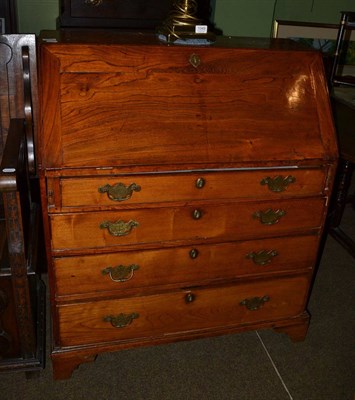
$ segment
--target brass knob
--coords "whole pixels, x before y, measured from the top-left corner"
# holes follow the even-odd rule
[[[195,295],[193,293],[189,293],[187,294],[186,294],[185,298],[185,302],[188,303],[192,303],[195,299]]]
[[[195,183],[196,188],[200,189],[204,187],[206,182],[204,178],[198,178]]]
[[[196,249],[191,249],[189,253],[191,259],[196,259],[198,257],[199,253],[200,252]]]
[[[197,220],[201,219],[202,215],[202,212],[200,210],[196,209],[193,212],[192,217],[193,215],[193,219]]]

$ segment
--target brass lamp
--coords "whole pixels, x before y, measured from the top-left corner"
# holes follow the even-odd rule
[[[175,0],[173,3],[173,8],[166,19],[158,30],[159,38],[169,43],[189,41],[193,40],[197,42],[199,41],[209,43],[214,41],[214,35],[208,32],[207,25],[203,25],[202,21],[196,17],[198,6],[197,0]]]

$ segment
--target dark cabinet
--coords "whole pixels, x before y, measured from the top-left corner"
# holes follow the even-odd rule
[[[16,0],[0,0],[0,34],[9,33],[17,33],[17,15]]]
[[[173,4],[173,0],[138,0],[132,1],[110,0],[61,0],[61,11],[59,21],[59,27],[95,27],[112,28],[153,29],[163,21],[171,9]],[[210,16],[210,0],[198,0],[198,16],[205,21],[208,21]]]

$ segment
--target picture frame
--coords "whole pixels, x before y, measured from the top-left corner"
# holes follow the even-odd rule
[[[296,38],[294,37],[321,39],[336,40],[339,27],[339,24],[315,23],[294,21],[282,20],[275,20],[273,26],[273,37],[276,38]]]
[[[272,36],[275,38],[290,39],[317,50],[321,51],[325,57],[332,57],[335,51],[337,37],[339,28],[339,24],[318,23],[294,21],[282,20],[275,20],[273,24]],[[346,39],[348,43],[346,52],[343,56],[342,64],[343,73],[353,75],[355,75],[355,30],[348,32]]]

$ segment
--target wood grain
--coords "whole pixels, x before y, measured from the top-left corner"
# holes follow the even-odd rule
[[[271,274],[296,270],[309,269],[313,267],[315,254],[319,239],[319,235],[308,235],[283,238],[264,239],[239,242],[212,244],[199,244],[163,249],[130,251],[79,257],[62,257],[54,259],[54,270],[56,278],[57,295],[79,297],[80,293],[84,297],[107,296],[107,292],[115,291],[115,296],[127,296],[127,290],[142,291],[165,291],[165,285],[174,285],[179,287],[225,281],[250,276],[264,276]],[[125,282],[114,282],[109,275],[101,273],[107,268],[122,265],[126,266],[136,264],[139,268]],[[265,265],[257,265],[248,255],[262,250],[274,251],[278,254]],[[197,253],[196,259],[189,256],[192,250]],[[68,301],[66,296],[61,301]]]
[[[240,285],[201,289],[192,289],[165,294],[130,298],[121,300],[112,300],[92,302],[61,306],[58,311],[61,330],[61,340],[60,345],[67,346],[145,337],[150,337],[176,334],[180,332],[210,328],[224,327],[296,316],[302,312],[309,284],[307,275],[287,279],[270,281],[266,280]],[[136,313],[140,316],[129,325],[123,328],[115,328],[108,322],[103,321],[106,315],[115,315],[120,313]],[[251,311],[239,304],[243,299],[266,295],[270,296],[270,300],[263,305],[259,310]],[[196,297],[192,303],[186,303],[185,298],[188,293],[192,293]]]
[[[311,199],[242,203],[189,204],[184,207],[169,207],[116,211],[51,215],[52,245],[53,250],[80,249],[86,252],[88,248],[97,249],[106,247],[119,248],[124,245],[142,245],[152,243],[160,243],[170,241],[202,241],[208,238],[215,240],[243,239],[300,232],[320,228],[324,214],[324,200],[320,198],[309,198]],[[104,221],[116,222],[120,220],[127,222],[132,220],[140,224],[131,230],[129,234],[119,237],[112,236],[107,229],[100,229],[100,224]],[[287,214],[273,225],[265,225],[253,217],[254,212],[269,210],[267,209],[284,210]],[[197,209],[201,211],[202,217],[198,220],[193,220],[193,212]]]

